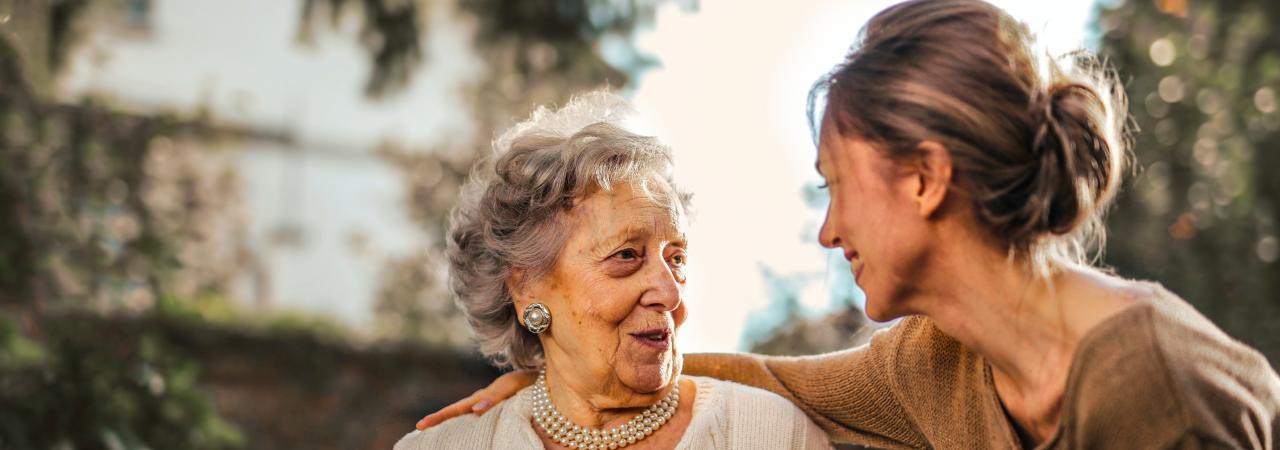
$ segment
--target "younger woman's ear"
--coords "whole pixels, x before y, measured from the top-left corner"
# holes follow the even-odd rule
[[[946,198],[951,182],[953,171],[953,166],[949,151],[942,144],[935,141],[923,141],[918,145],[919,157],[916,162],[916,183],[912,198],[921,217],[928,218],[938,211]]]

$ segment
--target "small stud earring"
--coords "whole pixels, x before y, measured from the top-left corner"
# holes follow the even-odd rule
[[[525,326],[531,333],[540,334],[548,328],[551,322],[551,315],[545,306],[540,303],[534,303],[527,306],[524,310],[522,315],[524,320]]]

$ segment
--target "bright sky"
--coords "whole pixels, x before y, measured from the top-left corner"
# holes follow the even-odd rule
[[[766,309],[770,295],[760,269],[765,266],[782,275],[811,273],[819,276],[802,290],[801,301],[811,315],[830,309],[828,287],[836,274],[828,273],[828,254],[816,244],[816,231],[823,213],[806,206],[801,194],[805,185],[819,182],[813,166],[815,156],[804,113],[807,92],[814,80],[842,58],[863,23],[878,11],[896,2],[881,0],[796,0],[783,3],[769,0],[702,0],[699,12],[689,14],[670,4],[659,13],[655,30],[640,37],[639,47],[662,61],[662,67],[643,76],[633,99],[656,134],[676,149],[677,178],[694,194],[695,221],[691,228],[690,285],[687,294],[691,316],[681,333],[680,347],[687,352],[740,350],[749,314]],[[1056,2],[1026,1],[994,1],[1039,31],[1046,45],[1057,52],[1079,47],[1083,41],[1092,3],[1086,0]]]

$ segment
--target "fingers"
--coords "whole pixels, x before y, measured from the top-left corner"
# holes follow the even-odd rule
[[[416,424],[417,429],[422,430],[439,424],[449,419],[472,412],[481,413],[489,408],[494,402],[487,397],[484,390],[481,390],[432,414],[427,415]]]

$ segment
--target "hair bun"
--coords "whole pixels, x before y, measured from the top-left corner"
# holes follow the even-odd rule
[[[1105,101],[1093,87],[1075,82],[1065,82],[1049,86],[1046,90],[1033,98],[1033,116],[1036,126],[1031,146],[1035,179],[1030,180],[1029,195],[1019,214],[1022,224],[1017,230],[1032,237],[1048,233],[1059,235],[1070,234],[1095,214],[1095,210],[1109,198],[1118,167],[1113,161],[1118,152],[1107,138],[1107,119],[1109,115]]]

